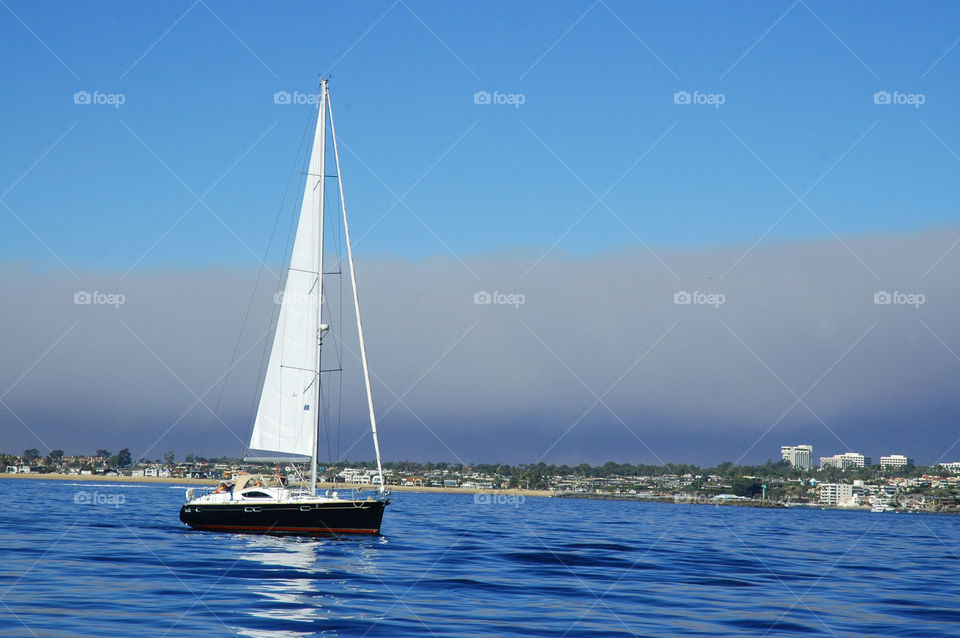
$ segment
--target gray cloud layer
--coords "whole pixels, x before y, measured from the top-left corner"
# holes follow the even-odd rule
[[[777,456],[780,443],[814,443],[816,456],[856,449],[875,456],[901,451],[924,462],[960,460],[959,436],[960,327],[957,323],[960,248],[942,257],[960,232],[952,229],[902,237],[844,238],[759,246],[738,261],[747,247],[648,252],[642,248],[600,256],[549,255],[523,276],[540,255],[528,251],[465,259],[475,276],[453,257],[418,261],[365,259],[360,265],[361,294],[385,457],[390,459],[579,462],[760,462]],[[222,426],[196,398],[215,408],[257,273],[233,269],[131,274],[82,273],[79,281],[66,273],[10,264],[2,268],[0,392],[0,450],[60,447],[71,453],[125,447],[154,459],[170,448],[182,453],[240,454],[246,438],[275,282],[259,289],[218,412]],[[373,456],[365,425],[353,323],[347,323],[343,346],[345,372],[340,451],[353,460]],[[124,294],[123,306],[72,303],[78,290]],[[878,291],[923,294],[922,306],[873,303]],[[473,303],[479,291],[524,295],[522,306]],[[675,292],[723,294],[722,305],[674,304]],[[335,290],[329,291],[334,318],[338,316]]]

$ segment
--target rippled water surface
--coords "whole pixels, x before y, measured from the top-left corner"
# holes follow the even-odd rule
[[[565,636],[646,635],[856,635],[935,636],[960,635],[959,517],[915,514],[790,510],[534,498],[519,504],[475,504],[473,496],[397,493],[384,516],[383,536],[317,540],[192,532],[177,519],[184,489],[168,486],[0,479],[0,635],[74,636],[197,635],[287,636],[520,635]]]

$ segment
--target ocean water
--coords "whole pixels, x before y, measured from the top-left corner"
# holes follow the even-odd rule
[[[431,636],[512,635],[537,636],[783,636],[787,635],[960,636],[960,517],[796,509],[786,510],[539,498],[477,504],[470,495],[396,493],[384,517],[383,536],[331,539],[279,538],[189,531],[176,518],[185,490],[171,486],[0,479],[0,636]]]

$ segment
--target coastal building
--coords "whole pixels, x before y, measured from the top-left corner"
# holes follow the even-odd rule
[[[894,454],[892,455],[880,457],[880,461],[881,469],[900,469],[915,465],[913,459],[910,459],[903,455]]]
[[[819,491],[819,500],[821,505],[834,506],[849,506],[855,504],[854,497],[854,486],[850,484],[830,483],[820,483],[818,487]]]
[[[938,466],[947,471],[954,473],[960,473],[960,462],[951,462],[949,463],[939,463]]]
[[[789,462],[792,467],[803,470],[812,470],[813,466],[813,449],[812,445],[785,445],[781,447],[781,459]]]
[[[849,452],[828,457],[820,457],[820,465],[821,469],[832,467],[838,468],[844,470],[851,468],[862,468],[872,466],[872,458],[859,453]]]
[[[29,473],[39,473],[41,469],[39,466],[19,465],[7,465],[5,472],[8,473],[18,473],[22,474]]]
[[[379,475],[367,469],[346,467],[336,475],[343,482],[349,484],[370,484],[379,482]]]
[[[168,478],[171,476],[170,471],[168,468],[158,465],[152,465],[143,469],[143,477],[164,478]]]

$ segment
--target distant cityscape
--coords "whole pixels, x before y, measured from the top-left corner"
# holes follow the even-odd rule
[[[960,462],[940,463],[934,466],[918,466],[904,454],[881,455],[878,462],[856,451],[820,457],[818,469],[814,467],[812,445],[781,445],[779,461],[752,466],[724,462],[710,469],[687,464],[637,465],[609,462],[599,466],[531,464],[520,465],[389,462],[383,467],[386,486],[473,491],[508,489],[538,490],[549,496],[755,505],[770,507],[821,507],[868,508],[874,511],[920,511],[960,513]],[[20,455],[0,454],[0,466],[6,474],[55,474],[71,476],[95,475],[151,479],[184,479],[229,480],[243,473],[282,473],[291,481],[303,480],[296,467],[288,463],[265,465],[226,457],[210,459],[189,454],[179,463],[171,451],[162,459],[133,461],[128,448],[114,454],[102,448],[92,455],[68,456],[58,449],[42,457],[35,448]],[[329,463],[322,468],[318,480],[327,485],[353,487],[378,485],[379,477],[371,462]]]
[[[873,465],[871,457],[855,452],[848,452],[827,457],[820,457],[819,467],[822,469],[831,467],[840,469],[869,467]],[[783,445],[781,449],[781,459],[790,463],[792,467],[804,470],[813,470],[813,445]],[[900,454],[893,454],[880,457],[879,464],[881,470],[905,468],[914,466],[914,460]],[[952,472],[960,472],[960,462],[939,463],[938,466]]]
[[[863,507],[870,505],[873,511],[882,511],[904,509],[941,511],[945,508],[955,510],[957,479],[954,475],[960,472],[960,462],[938,463],[932,476],[922,473],[917,476],[890,477],[883,481],[869,483],[862,479],[853,479],[849,481],[821,482],[811,479],[811,484],[817,488],[817,503],[824,506],[847,507]],[[820,456],[819,470],[862,470],[873,467],[872,457],[856,452],[848,452],[829,456]],[[801,445],[781,445],[781,459],[797,470],[813,471],[813,446]],[[881,474],[893,472],[904,473],[915,467],[914,460],[902,454],[892,454],[880,457],[878,467]],[[951,502],[948,506],[944,501],[944,497]]]

